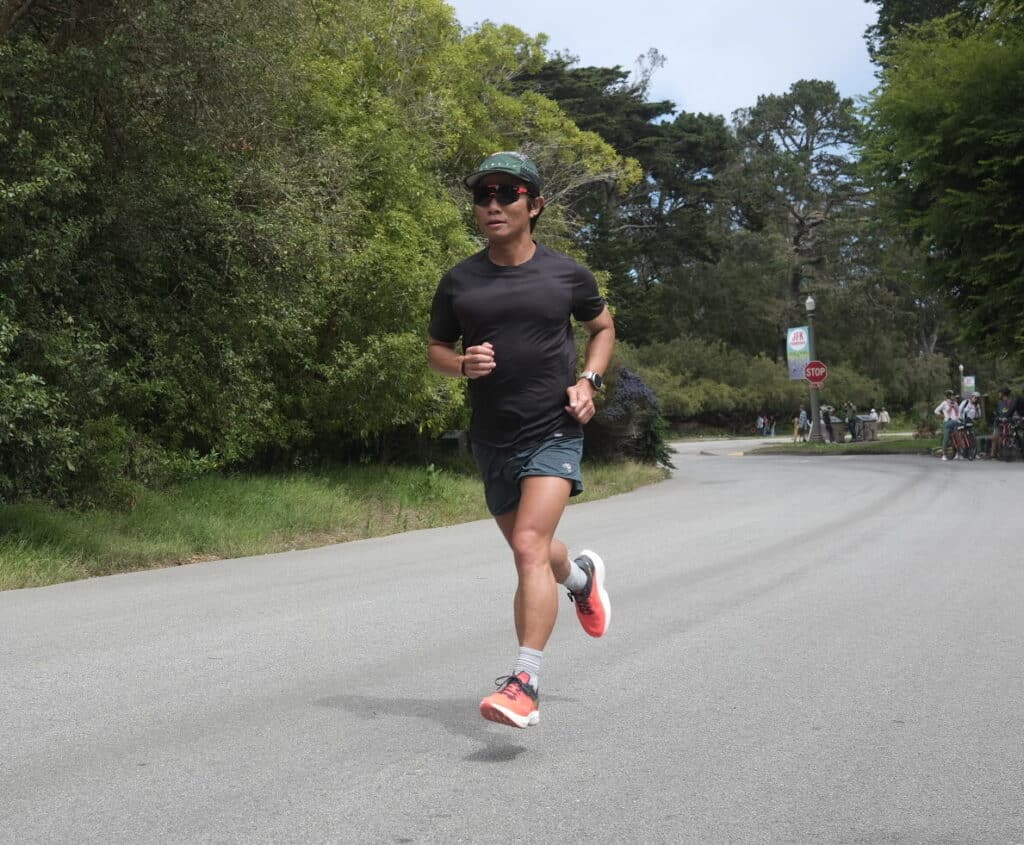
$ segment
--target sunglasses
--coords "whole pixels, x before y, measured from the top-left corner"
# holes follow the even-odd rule
[[[530,189],[522,185],[500,184],[478,185],[473,188],[473,199],[475,205],[487,207],[493,198],[497,198],[499,205],[506,206],[517,202],[520,196],[528,194]]]

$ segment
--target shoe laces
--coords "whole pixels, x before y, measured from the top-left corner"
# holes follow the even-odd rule
[[[590,601],[592,595],[593,579],[593,571],[587,566],[587,584],[583,589],[577,592],[568,591],[570,601],[576,604],[576,608],[578,613],[589,616],[595,613]]]
[[[569,597],[570,601],[576,604],[576,609],[578,613],[589,616],[595,613],[590,601],[590,590],[586,594],[569,592]]]
[[[524,694],[535,701],[537,697],[531,686],[516,675],[507,675],[495,678],[495,684],[498,688],[498,694],[502,695],[512,700],[515,700]]]

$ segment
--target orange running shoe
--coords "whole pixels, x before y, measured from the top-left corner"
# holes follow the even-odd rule
[[[519,728],[537,725],[539,721],[538,696],[537,690],[528,683],[530,677],[525,671],[518,674],[500,677],[495,682],[499,689],[481,701],[480,712],[484,718],[497,723]]]
[[[588,575],[587,585],[578,592],[569,592],[570,600],[574,602],[577,616],[585,632],[595,638],[603,636],[607,630],[610,619],[610,601],[607,593],[604,589],[605,567],[601,558],[594,552],[584,549],[575,561]]]

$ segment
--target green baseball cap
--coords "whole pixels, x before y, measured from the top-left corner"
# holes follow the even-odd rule
[[[508,174],[521,180],[538,195],[541,193],[543,184],[538,168],[528,157],[518,152],[505,151],[492,154],[483,160],[475,172],[466,177],[464,181],[465,185],[471,189],[484,177],[491,174],[499,173]]]

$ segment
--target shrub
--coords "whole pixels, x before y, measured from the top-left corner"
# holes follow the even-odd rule
[[[596,416],[587,426],[586,450],[588,455],[608,459],[627,457],[649,464],[659,464],[672,468],[670,449],[666,441],[667,426],[660,412],[660,406],[653,392],[637,373],[620,366],[609,374],[606,400]]]

